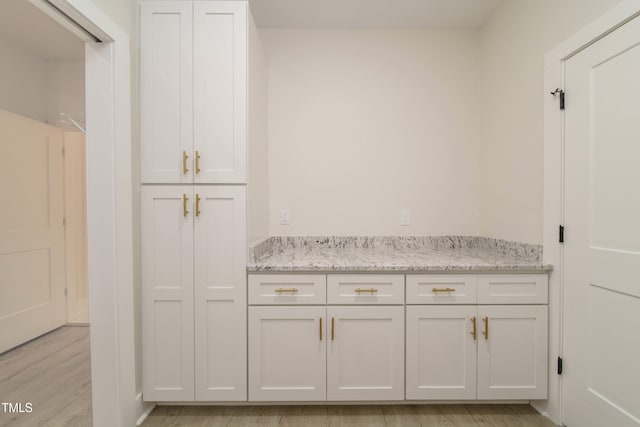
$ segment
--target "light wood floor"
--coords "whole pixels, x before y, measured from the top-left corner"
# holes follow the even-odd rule
[[[556,426],[528,405],[375,405],[373,406],[280,406],[258,407],[197,407],[163,406],[156,407],[141,426],[145,427],[179,426],[184,427],[236,427],[253,426],[326,427],[419,427],[551,427]]]
[[[0,406],[0,426],[18,427],[22,426],[73,427],[88,427],[92,425],[91,399],[89,327],[73,326],[60,328],[17,348],[0,355],[0,401],[15,403],[32,403],[32,413],[5,413]]]

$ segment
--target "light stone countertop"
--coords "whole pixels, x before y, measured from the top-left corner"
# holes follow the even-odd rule
[[[434,237],[392,236],[390,237],[272,237],[252,247],[247,268],[248,272],[357,272],[378,271],[433,272],[443,271],[544,272],[553,268],[542,263],[542,246],[472,236],[438,236]]]

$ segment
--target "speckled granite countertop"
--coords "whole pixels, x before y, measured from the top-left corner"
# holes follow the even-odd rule
[[[353,272],[380,271],[432,272],[445,271],[527,271],[549,271],[553,267],[542,263],[542,245],[533,245],[481,237],[455,236],[416,237],[412,236],[368,237],[348,237],[272,237],[252,247],[250,251],[250,258],[247,268],[249,272]]]

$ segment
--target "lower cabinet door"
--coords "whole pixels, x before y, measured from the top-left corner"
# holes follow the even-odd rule
[[[328,337],[325,319],[326,307],[294,307],[249,307],[249,401],[313,401],[326,399],[326,344]]]
[[[245,189],[241,186],[196,186],[194,190],[193,202],[194,240],[194,265],[195,401],[247,401],[247,383],[246,268],[246,210]]]
[[[528,306],[478,306],[478,374],[477,395],[478,399],[546,399],[548,367],[547,358],[548,337],[547,326],[548,307],[544,305],[536,305]]]
[[[421,400],[453,400],[476,399],[476,365],[477,310],[476,306],[461,306],[408,306],[406,317],[406,398]]]
[[[340,307],[327,307],[328,334],[329,344],[327,352],[327,400],[333,401],[344,400],[350,401],[367,400],[404,400],[404,306],[367,307],[361,306],[342,306]]]

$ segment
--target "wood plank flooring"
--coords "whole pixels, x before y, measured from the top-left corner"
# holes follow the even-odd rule
[[[538,413],[528,405],[372,405],[368,406],[260,406],[253,407],[159,406],[155,408],[142,425],[142,427],[164,427],[168,426],[195,427],[235,427],[258,426],[311,427],[459,427],[555,427],[553,423]]]
[[[6,413],[0,405],[0,426],[19,427],[23,426],[72,427],[87,427],[92,425],[89,332],[89,327],[74,326],[59,328],[19,347],[0,355],[0,402],[23,403],[32,402],[32,413]]]

